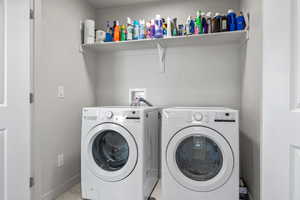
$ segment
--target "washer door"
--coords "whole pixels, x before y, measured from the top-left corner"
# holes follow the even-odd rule
[[[123,127],[119,125],[111,123],[104,123],[93,128],[88,134],[85,147],[87,163],[89,168],[96,176],[105,181],[112,182],[119,181],[129,176],[134,169],[137,163],[138,155],[137,145],[132,135]]]
[[[166,153],[168,168],[174,179],[181,185],[193,191],[206,192],[215,190],[227,182],[232,173],[234,164],[234,159],[232,150],[229,144],[223,136],[216,131],[206,127],[196,126],[183,129],[175,134],[175,135],[169,142]]]

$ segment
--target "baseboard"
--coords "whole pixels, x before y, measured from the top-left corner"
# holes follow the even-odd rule
[[[80,182],[80,174],[78,174],[72,177],[64,183],[59,185],[52,190],[42,195],[42,200],[53,200],[68,190],[73,186]]]

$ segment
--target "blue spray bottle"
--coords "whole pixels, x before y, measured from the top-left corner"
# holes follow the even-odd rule
[[[135,20],[134,19],[133,28],[133,40],[138,40],[140,35],[140,30],[139,21]]]

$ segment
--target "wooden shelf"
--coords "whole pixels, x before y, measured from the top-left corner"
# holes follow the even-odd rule
[[[126,41],[114,42],[103,42],[91,44],[82,44],[83,49],[88,49],[101,52],[106,51],[114,51],[133,50],[148,49],[152,49],[157,48],[157,44],[164,48],[172,47],[187,46],[211,45],[227,44],[234,43],[244,43],[247,39],[247,31],[222,32],[220,33],[203,34],[199,35],[179,36],[170,38],[154,39],[147,39]]]

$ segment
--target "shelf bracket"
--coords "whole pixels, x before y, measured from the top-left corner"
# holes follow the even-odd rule
[[[250,14],[248,11],[246,14],[246,29],[247,33],[246,31],[247,36],[246,34],[246,40],[248,41],[250,38],[250,32],[249,34],[250,26]]]
[[[161,73],[165,73],[165,63],[166,49],[159,40],[158,42],[157,40],[157,46],[159,58],[160,66],[160,71]]]

